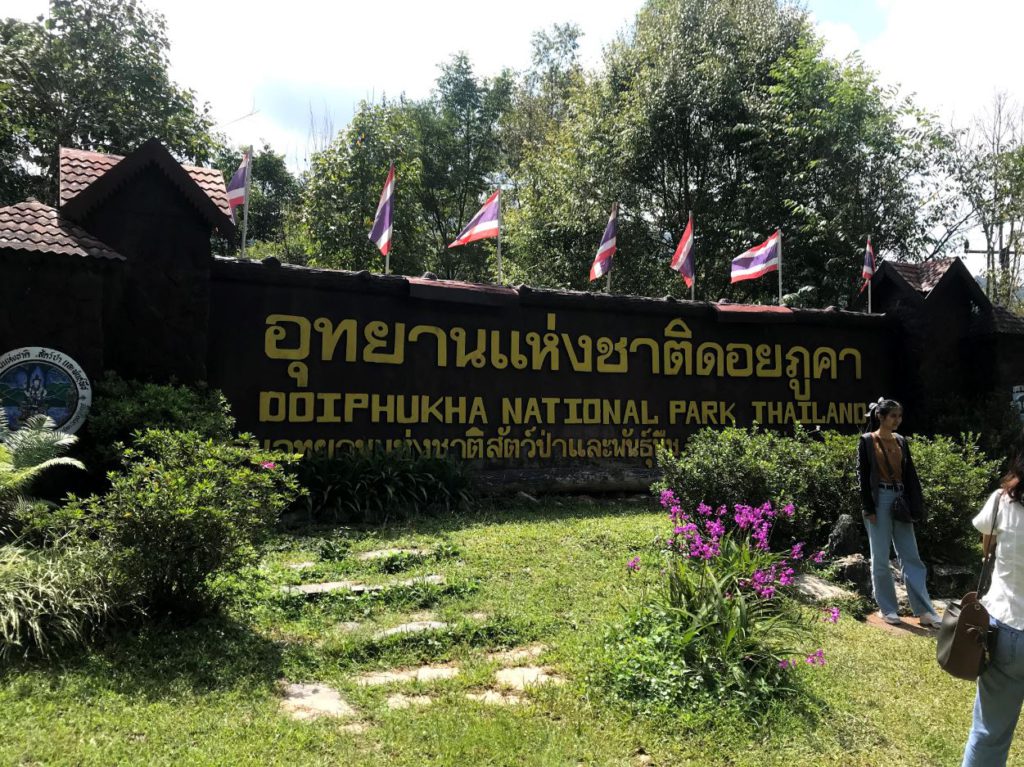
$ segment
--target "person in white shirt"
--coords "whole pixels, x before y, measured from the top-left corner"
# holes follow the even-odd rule
[[[1021,501],[1024,490],[1024,451],[1013,460],[1000,489],[991,495],[972,522],[982,534],[984,552],[995,544],[996,550],[990,588],[981,601],[990,614],[995,634],[988,666],[978,679],[972,726],[965,749],[962,767],[993,767],[1005,765],[1024,699],[1024,506]]]

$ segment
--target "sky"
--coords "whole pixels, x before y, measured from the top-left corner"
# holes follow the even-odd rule
[[[582,28],[581,54],[585,66],[600,66],[602,48],[631,23],[643,0],[621,0],[614,4],[583,0],[522,0],[490,6],[468,0],[396,0],[380,2],[296,0],[274,5],[233,0],[144,0],[147,7],[164,13],[169,26],[171,75],[178,84],[195,90],[200,100],[209,102],[218,129],[237,145],[269,143],[296,170],[304,167],[326,124],[336,132],[347,124],[360,100],[405,95],[413,99],[428,96],[441,64],[458,51],[466,51],[478,75],[494,75],[504,67],[520,69],[529,64],[531,34],[557,23],[574,22]],[[999,90],[1024,103],[1024,68],[1014,51],[1024,20],[1024,3],[1000,0],[807,0],[806,4],[831,54],[840,58],[856,51],[884,82],[896,86],[948,123],[963,125],[984,109]],[[30,19],[46,12],[46,0],[0,0],[0,16]]]

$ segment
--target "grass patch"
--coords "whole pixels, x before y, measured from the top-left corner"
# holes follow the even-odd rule
[[[406,523],[372,533],[324,529],[276,536],[260,564],[221,586],[231,591],[226,616],[181,629],[157,626],[110,642],[60,663],[20,662],[0,670],[0,764],[95,765],[261,764],[516,765],[631,765],[643,753],[660,765],[752,765],[835,764],[862,767],[958,763],[969,725],[974,686],[946,677],[934,662],[934,639],[890,635],[844,616],[836,626],[816,625],[829,661],[825,667],[798,669],[807,698],[769,708],[756,722],[740,717],[728,700],[702,711],[639,717],[606,699],[591,679],[606,626],[624,616],[626,560],[637,554],[652,562],[653,542],[666,523],[652,501],[650,507],[548,503],[528,508],[494,504],[469,515]],[[432,573],[444,575],[448,586],[406,592],[401,598],[362,597],[290,602],[279,586],[300,581],[290,564],[311,560],[325,574],[370,583],[395,579],[353,555],[377,548],[428,548],[448,539],[459,555],[410,564],[397,579]],[[484,652],[537,640],[548,648],[538,662],[566,677],[566,685],[529,692],[527,705],[506,708],[488,707],[464,697],[489,685],[496,666]],[[362,735],[345,732],[338,721],[296,722],[279,713],[277,682],[281,679],[335,685],[368,726]],[[449,681],[378,688],[357,687],[353,678],[360,672],[428,663],[458,663],[463,673]],[[427,609],[450,626],[445,631],[373,640],[375,632],[407,621],[413,611]],[[434,705],[391,712],[385,704],[388,694],[431,694]],[[324,559],[320,543],[334,539],[345,552],[339,559]],[[347,635],[336,627],[341,620],[357,621],[359,629]],[[1010,762],[1024,758],[1023,740],[1011,750]],[[646,568],[632,580],[656,577],[656,568]]]

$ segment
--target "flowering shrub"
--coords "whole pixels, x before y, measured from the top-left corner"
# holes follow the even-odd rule
[[[671,530],[664,543],[664,566],[656,586],[643,594],[628,613],[625,623],[612,629],[606,637],[604,679],[614,696],[644,709],[669,710],[680,705],[732,698],[750,707],[796,690],[792,670],[799,666],[823,666],[826,661],[823,648],[808,653],[802,648],[812,637],[807,613],[785,594],[793,584],[799,567],[822,558],[819,552],[807,558],[804,543],[797,543],[783,552],[772,551],[771,538],[775,523],[792,520],[796,513],[791,504],[777,510],[771,504],[710,507],[700,503],[692,514],[685,512],[671,489],[661,492],[661,504],[668,510]],[[838,608],[827,609],[824,620],[832,623],[839,619]],[[639,569],[639,557],[626,563],[631,574]]]

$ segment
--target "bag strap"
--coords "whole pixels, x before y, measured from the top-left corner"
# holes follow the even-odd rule
[[[994,533],[997,523],[999,508],[1002,498],[1002,493],[995,504],[993,520],[989,535],[991,543],[988,551],[984,553],[983,567],[979,577],[978,585],[976,591],[979,597],[984,596],[991,584],[991,572],[994,567],[995,554],[997,546],[997,542],[994,538]]]
[[[894,483],[896,482],[895,477],[895,473],[892,465],[884,445],[879,437],[873,433],[872,435],[873,439],[878,443],[890,477],[890,480]],[[899,445],[898,438],[897,440],[897,445]],[[902,446],[901,448],[901,454],[902,452]]]

